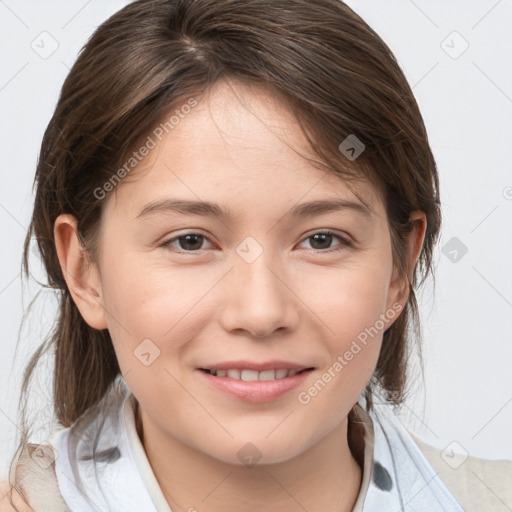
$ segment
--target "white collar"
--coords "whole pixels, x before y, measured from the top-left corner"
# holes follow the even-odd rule
[[[158,484],[136,430],[134,414],[135,398],[124,383],[125,390],[115,396],[109,414],[91,416],[88,422],[56,431],[50,441],[56,451],[55,466],[60,491],[70,510],[84,512],[102,512],[118,510],[125,512],[172,512]],[[376,405],[369,416],[359,403],[354,409],[356,419],[364,424],[365,431],[364,464],[361,488],[353,512],[401,511],[406,512],[463,512],[462,508],[440,480],[404,427],[388,405]],[[72,460],[78,462],[74,472]]]

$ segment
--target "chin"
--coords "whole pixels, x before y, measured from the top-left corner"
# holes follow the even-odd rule
[[[243,440],[235,440],[229,444],[231,445],[220,452],[214,453],[211,452],[211,445],[206,453],[222,462],[232,465],[251,468],[255,466],[272,465],[284,463],[293,459],[302,453],[298,448],[298,444],[288,437],[289,442],[289,446],[283,446],[282,439],[270,440],[254,435],[254,441],[250,441],[251,435],[245,435]]]

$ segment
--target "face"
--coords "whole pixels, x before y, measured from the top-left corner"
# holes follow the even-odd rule
[[[250,442],[260,451],[262,464],[288,460],[308,449],[342,423],[367,384],[376,365],[384,330],[398,317],[401,306],[398,281],[393,272],[390,237],[385,209],[375,187],[369,182],[358,183],[357,191],[373,208],[368,210],[340,178],[315,168],[293,150],[306,152],[306,142],[291,114],[264,90],[220,82],[160,140],[143,161],[144,170],[130,176],[106,200],[99,237],[100,254],[95,271],[104,321],[110,332],[124,378],[139,402],[145,431],[156,431],[212,457],[232,464],[241,464],[240,449]],[[339,208],[306,207],[311,202],[338,202]],[[211,207],[191,205],[187,202],[209,202]],[[205,370],[222,370],[214,377]]]

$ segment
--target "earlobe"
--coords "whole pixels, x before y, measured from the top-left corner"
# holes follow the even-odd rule
[[[76,219],[71,214],[60,214],[54,224],[54,236],[57,253],[62,273],[72,297],[82,316],[88,325],[99,330],[106,329],[107,325],[101,290],[101,281],[97,265],[91,261],[82,246],[78,236]]]
[[[409,296],[409,283],[412,282],[414,269],[416,263],[420,255],[424,242],[427,224],[425,212],[419,211],[413,211],[410,216],[410,221],[412,225],[407,241],[405,249],[405,263],[406,271],[405,275],[398,277],[396,268],[394,269],[391,288],[395,288],[395,293],[394,302],[398,302],[404,308]]]

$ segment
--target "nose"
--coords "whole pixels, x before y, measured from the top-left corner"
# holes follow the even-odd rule
[[[223,291],[225,295],[220,319],[220,323],[225,330],[232,332],[236,331],[249,333],[256,338],[264,338],[279,330],[295,330],[299,319],[299,309],[300,301],[292,290],[292,286],[286,282],[282,270],[275,264],[275,260],[269,261],[264,257],[265,251],[256,261],[249,263],[241,259],[235,263],[235,268],[230,272]]]

